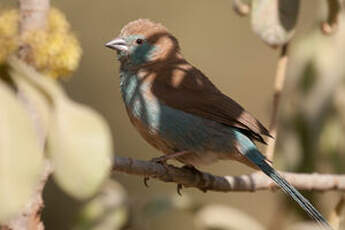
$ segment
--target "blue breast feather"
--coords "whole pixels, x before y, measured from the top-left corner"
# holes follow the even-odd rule
[[[127,107],[134,117],[138,119],[151,129],[151,132],[155,132],[171,143],[180,151],[207,152],[222,153],[230,153],[234,151],[234,141],[237,140],[241,142],[249,148],[256,148],[254,143],[246,136],[236,129],[210,120],[206,119],[172,108],[161,103],[155,98],[146,96],[145,92],[151,89],[149,83],[144,83],[134,74],[123,72],[120,74],[121,84],[121,90],[122,96]]]

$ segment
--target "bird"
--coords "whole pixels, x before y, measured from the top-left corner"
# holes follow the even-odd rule
[[[116,51],[118,60],[120,64],[119,74],[120,78],[120,91],[130,121],[145,140],[164,154],[156,159],[162,162],[173,159],[193,168],[213,163],[219,160],[236,160],[252,168],[260,170],[272,179],[287,194],[292,197],[309,216],[316,221],[322,229],[332,229],[325,219],[308,200],[280,175],[278,171],[273,168],[268,160],[258,149],[255,142],[265,143],[264,137],[273,138],[264,125],[235,101],[223,93],[197,68],[192,65],[183,57],[178,40],[166,27],[149,19],[137,19],[124,26],[118,36],[104,45]]]

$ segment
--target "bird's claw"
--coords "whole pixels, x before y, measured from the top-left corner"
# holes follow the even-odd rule
[[[197,188],[200,190],[205,193],[209,190],[206,188]]]
[[[163,156],[152,158],[151,161],[152,162],[156,163],[161,164],[165,167],[167,166],[166,160],[167,162],[167,160],[164,155]],[[147,187],[148,189],[149,185],[148,182],[150,179],[150,177],[146,176],[145,176],[143,181],[146,188]]]
[[[170,159],[170,158],[165,155],[162,156],[154,158],[150,159],[152,160],[150,161],[161,164],[165,167],[167,166],[167,160]],[[177,191],[178,195],[182,196],[181,189],[182,191],[183,185],[181,184],[177,184]],[[147,182],[149,179],[149,177],[145,177],[144,179],[144,183],[147,188],[148,186]],[[188,167],[187,165],[186,167]],[[193,167],[192,165],[191,167]]]
[[[201,179],[203,178],[202,175],[203,173],[196,168],[192,165],[185,165],[181,168],[191,171],[194,175],[195,174],[199,175]],[[207,188],[198,187],[198,189],[205,193],[208,191]],[[181,186],[180,190],[182,188],[182,184]]]
[[[148,176],[144,177],[144,180],[143,181],[146,188],[150,188],[149,187],[148,181],[150,180],[150,177],[146,177]]]
[[[179,196],[182,196],[181,190],[183,189],[183,185],[181,184],[177,184],[177,192]]]

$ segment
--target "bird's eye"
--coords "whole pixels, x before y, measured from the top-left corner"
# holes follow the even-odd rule
[[[142,39],[137,39],[136,42],[139,46],[140,45],[145,41]]]

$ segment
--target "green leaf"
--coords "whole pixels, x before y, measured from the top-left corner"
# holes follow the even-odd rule
[[[295,27],[297,20],[299,8],[299,0],[253,0],[252,5],[252,10],[251,19],[252,27],[254,31],[264,42],[273,47],[277,47],[286,43],[293,37]]]
[[[38,136],[33,123],[27,112],[11,90],[0,80],[0,106],[2,110],[0,114],[0,197],[0,222],[4,221],[21,210],[32,194],[39,180],[43,161],[43,154],[39,144]]]
[[[89,107],[74,102],[70,100],[56,81],[48,77],[41,75],[32,68],[19,60],[15,58],[11,58],[9,62],[15,72],[22,76],[25,80],[29,82],[48,96],[52,104],[52,111],[49,128],[48,143],[48,150],[54,169],[53,176],[64,191],[79,199],[87,198],[93,195],[109,174],[112,164],[112,140],[109,128],[103,117]]]
[[[82,208],[78,219],[75,225],[72,229],[75,230],[86,230],[84,229],[93,230],[118,230],[123,229],[129,220],[129,214],[127,198],[126,193],[122,186],[117,182],[112,180],[108,180],[96,197],[87,202]]]
[[[67,100],[59,100],[56,103],[52,121],[50,134],[48,140],[48,148],[50,156],[52,160],[55,171],[53,174],[59,185],[67,192],[77,198],[83,199],[92,196],[97,190],[110,171],[112,159],[112,144],[110,131],[106,123],[101,116],[94,111],[87,107]]]

